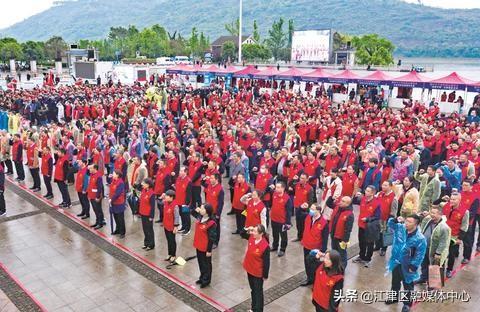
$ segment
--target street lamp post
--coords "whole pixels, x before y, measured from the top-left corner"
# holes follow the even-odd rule
[[[243,0],[240,0],[239,13],[239,21],[238,40],[238,62],[241,63],[242,63],[242,12]]]

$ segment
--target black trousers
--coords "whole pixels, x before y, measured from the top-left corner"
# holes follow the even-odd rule
[[[25,178],[25,176],[23,164],[21,161],[14,161],[15,167],[17,174],[17,178],[21,180],[24,180]]]
[[[251,302],[252,300],[251,310],[254,312],[262,312],[263,310],[264,305],[263,288],[263,278],[256,277],[252,275],[247,273],[248,277],[249,284],[251,291]]]
[[[161,196],[156,196],[156,200],[157,208],[159,212],[159,219],[157,219],[161,222],[163,222],[163,206],[164,208],[163,200],[159,197]]]
[[[330,311],[323,308],[316,302],[313,300],[312,299],[313,306],[314,304],[315,310],[317,312],[330,312]]]
[[[71,203],[70,194],[69,196],[68,188],[65,182],[63,181],[56,181],[57,184],[62,196],[62,201],[65,205],[66,204],[70,205]]]
[[[475,238],[476,224],[475,219],[472,221],[474,221],[470,226],[469,224],[468,230],[464,238],[463,239],[463,258],[466,259],[470,260],[470,259],[472,255],[473,247]],[[476,219],[476,216],[472,217]]]
[[[479,225],[480,227],[480,214],[477,214],[475,218],[476,218],[475,221],[475,223]],[[476,245],[478,249],[480,246],[480,231],[477,238],[477,242]]]
[[[164,229],[167,242],[168,251],[168,255],[171,256],[175,257],[176,255],[176,249],[177,247],[175,237],[175,233],[174,235],[173,231],[169,231],[166,229]]]
[[[366,261],[371,261],[371,260],[373,253],[374,246],[374,242],[368,242],[366,238],[366,234],[365,229],[359,227],[358,236],[360,252],[359,255],[361,260]]]
[[[429,270],[430,260],[428,255],[428,251],[429,249],[427,245],[427,252],[422,262],[421,269],[421,276],[420,281],[423,281],[428,282],[429,278]],[[441,267],[440,268],[440,274],[442,286],[444,286],[445,280],[445,267],[443,266]]]
[[[331,248],[339,252],[340,255],[342,260],[343,267],[346,268],[348,262],[347,253],[347,249],[342,249],[340,246],[340,240],[335,238],[331,238]]]
[[[125,223],[124,212],[119,212],[121,213],[113,213],[113,215],[115,222],[115,230],[114,232],[121,235],[125,235],[126,231],[125,227]]]
[[[192,196],[191,207],[195,207],[194,208],[201,206],[202,202],[201,195],[201,186],[192,186],[191,188]]]
[[[308,283],[313,283],[315,274],[315,268],[308,259],[309,255],[311,250],[304,247],[303,249],[304,259],[304,264]]]
[[[41,187],[41,183],[39,171],[39,168],[29,168],[29,170],[33,180],[33,188],[40,189]]]
[[[7,169],[6,173],[11,174],[9,173],[13,174],[13,165],[11,160],[9,159],[8,159],[4,161],[4,167],[8,168]]]
[[[280,240],[281,238],[281,242],[280,249],[281,251],[285,251],[288,243],[288,238],[287,231],[282,231],[283,224],[275,222],[276,221],[271,221],[272,228],[273,242],[272,248],[273,250],[277,250],[279,246]]]
[[[302,208],[298,207],[299,208],[295,208],[296,230],[297,228],[297,239],[301,240],[303,237],[304,227],[306,216],[306,215],[307,214],[303,213]]]
[[[211,280],[212,272],[212,264],[211,257],[207,257],[205,252],[199,251],[198,249],[196,250],[197,254],[197,258],[200,272],[200,276],[199,280],[201,281],[201,284],[206,285],[210,284]]]
[[[97,202],[96,200],[90,200],[94,212],[96,217],[96,221],[95,224],[97,225],[101,225],[105,222],[104,220],[104,216],[102,206],[102,201]]]
[[[4,196],[4,190],[0,190],[0,215],[6,212],[6,206]]]
[[[235,211],[236,223],[236,230],[237,232],[241,232],[244,229],[245,225],[246,218],[242,213],[242,211],[237,209],[233,209],[234,213]]]
[[[410,306],[412,305],[411,298],[411,293],[414,289],[414,284],[412,283],[406,283],[404,279],[403,273],[401,267],[401,265],[397,265],[394,269],[392,273],[392,278],[391,289],[395,292],[395,296],[397,300],[402,301],[405,305]],[[399,298],[399,293],[401,286],[403,283],[403,287],[407,297],[405,298],[401,296]]]
[[[190,209],[188,209],[188,211],[185,209],[184,208],[188,206],[181,206],[180,209],[180,216],[182,224],[181,228],[185,233],[190,231],[191,225]]]
[[[143,233],[144,233],[144,246],[152,248],[156,247],[155,246],[155,242],[153,225],[153,221],[150,221],[150,218],[146,216],[141,216]]]
[[[43,179],[45,186],[47,190],[47,194],[45,195],[52,195],[53,197],[53,192],[51,182],[51,177],[49,176],[43,175]]]
[[[459,256],[459,245],[452,241],[450,243],[449,250],[447,266],[447,270],[452,271],[455,263],[456,258]]]
[[[77,192],[79,200],[82,210],[81,209],[81,214],[85,216],[90,216],[90,203],[88,199],[87,194],[81,193],[82,192]]]

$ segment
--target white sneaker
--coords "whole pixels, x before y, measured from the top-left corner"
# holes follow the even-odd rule
[[[351,261],[354,263],[361,263],[365,262],[360,258],[362,257],[358,256]]]
[[[1,217],[6,215],[6,211],[2,213],[1,212],[0,217]]]

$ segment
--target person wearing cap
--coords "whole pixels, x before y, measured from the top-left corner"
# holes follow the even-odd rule
[[[153,222],[155,211],[155,196],[153,188],[154,182],[149,178],[147,178],[141,182],[142,189],[141,194],[139,198],[139,209],[138,213],[141,217],[142,223],[142,227],[144,235],[144,246],[141,248],[148,251],[155,248],[155,239],[153,226]]]
[[[163,205],[163,223],[168,249],[168,256],[165,260],[174,263],[176,258],[176,247],[175,234],[177,233],[180,219],[179,212],[179,208],[177,202],[175,201],[176,193],[172,190],[168,190],[162,195]]]

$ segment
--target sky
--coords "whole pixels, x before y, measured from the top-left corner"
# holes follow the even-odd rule
[[[54,0],[1,0],[0,21],[0,29],[10,26],[27,18],[43,11],[52,6]],[[420,0],[426,5],[447,8],[480,8],[480,0]],[[402,0],[407,2],[418,3],[418,0]]]

